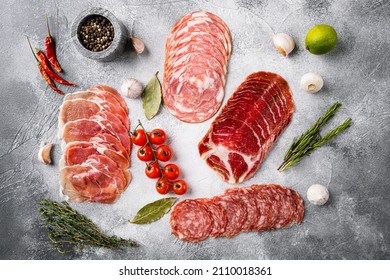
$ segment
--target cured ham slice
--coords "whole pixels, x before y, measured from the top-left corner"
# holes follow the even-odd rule
[[[59,115],[59,136],[64,142],[64,153],[60,163],[60,178],[61,194],[68,200],[74,202],[82,202],[87,201],[105,203],[114,203],[127,187],[131,180],[131,175],[128,169],[130,165],[131,141],[129,131],[130,125],[127,106],[121,96],[112,88],[105,86],[98,86],[85,91],[72,93],[65,96]]]
[[[230,57],[232,46],[230,32],[226,24],[217,16],[208,12],[198,11],[186,15],[176,22],[166,42],[166,54],[164,66],[164,75],[162,87],[164,103],[169,111],[177,118],[182,121],[192,123],[197,123],[202,122],[212,117],[220,107],[223,101],[228,61]]]
[[[304,216],[304,209],[303,200],[296,191],[276,184],[270,184],[266,185],[253,185],[249,187],[228,189],[222,194],[209,198],[187,199],[177,204],[171,212],[170,221],[172,232],[178,239],[189,242],[196,242],[201,241],[209,237],[232,237],[243,231],[265,231],[278,229],[288,227],[294,224],[301,224]]]
[[[257,72],[249,75],[246,79],[235,91],[214,121],[205,136],[199,143],[198,147],[200,155],[213,170],[222,177],[224,181],[231,183],[240,183],[252,177],[258,169],[273,144],[291,121],[294,110],[294,104],[291,91],[286,81],[277,74],[268,72]]]

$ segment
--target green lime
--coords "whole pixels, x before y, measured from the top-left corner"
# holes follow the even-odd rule
[[[327,53],[333,49],[336,45],[338,40],[336,32],[334,28],[328,25],[324,24],[320,24],[315,26],[307,33],[305,41],[306,48],[310,53],[314,54],[319,55]]]

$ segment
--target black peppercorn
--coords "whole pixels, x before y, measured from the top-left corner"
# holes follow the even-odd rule
[[[113,40],[114,36],[114,28],[111,22],[106,18],[99,15],[95,15],[88,18],[82,25],[79,32],[79,37],[81,42],[83,46],[89,50],[94,52],[98,52],[107,49],[111,44]]]

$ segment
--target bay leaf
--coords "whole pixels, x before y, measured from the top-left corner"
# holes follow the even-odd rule
[[[157,114],[160,108],[162,101],[162,95],[161,84],[157,76],[159,72],[156,72],[156,73],[152,79],[146,85],[142,94],[142,100],[144,112],[147,119],[150,120]]]
[[[175,202],[176,202],[177,198],[171,197],[167,198],[163,198],[155,201],[144,206],[138,211],[136,215],[133,219],[129,221],[130,223],[139,224],[147,224],[155,221],[163,217],[171,208]]]

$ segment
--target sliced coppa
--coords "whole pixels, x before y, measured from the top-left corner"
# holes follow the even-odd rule
[[[170,224],[172,229],[172,233],[178,238],[185,241],[192,242],[196,242],[201,241],[208,237],[212,229],[213,219],[210,213],[204,204],[198,201],[194,200],[183,200],[175,206],[171,213],[170,218]]]
[[[224,233],[226,228],[227,222],[227,217],[226,212],[223,207],[218,204],[207,198],[198,198],[200,199],[195,199],[199,202],[203,203],[207,208],[211,214],[213,221],[212,228],[210,233],[209,236],[213,237],[217,237]]]
[[[247,211],[246,206],[242,200],[236,195],[230,194],[221,194],[223,195],[216,196],[211,200],[218,204],[225,210],[227,218],[227,224],[224,232],[219,236],[227,237],[231,237],[237,235],[241,231],[243,226],[246,221],[247,217]]]
[[[290,122],[294,111],[294,105],[291,92],[286,81],[278,75],[270,72],[256,72],[248,77],[237,89],[211,125],[210,129],[199,143],[198,147],[201,157],[205,159],[207,164],[213,169],[226,181],[230,183],[240,183],[248,179],[253,176],[276,140]]]

